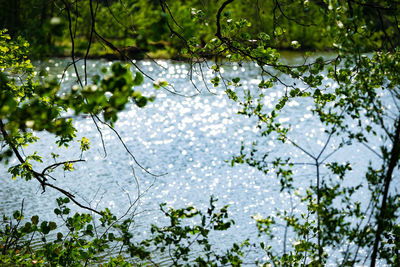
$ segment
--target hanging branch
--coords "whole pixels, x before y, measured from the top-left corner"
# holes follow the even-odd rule
[[[280,6],[279,1],[275,1],[275,3],[280,12],[287,20],[292,21],[301,26],[308,27],[313,26],[317,26],[317,25],[313,23],[309,24],[302,23],[298,21],[295,19],[291,18],[285,14],[281,7],[281,4]]]
[[[40,184],[44,193],[47,187],[53,188],[67,197],[79,207],[93,212],[100,215],[102,214],[100,212],[88,206],[82,204],[76,200],[73,194],[61,188],[47,182],[47,178],[45,176],[45,172],[50,169],[57,167],[67,162],[81,162],[85,160],[77,160],[75,161],[66,161],[66,162],[53,164],[45,168],[41,173],[37,172],[32,169],[28,169],[34,177]],[[19,152],[15,145],[13,143],[6,130],[5,131],[5,126],[0,119],[0,130],[2,134],[8,145],[12,150],[21,164],[25,163],[25,160]]]
[[[387,217],[387,199],[389,194],[389,190],[390,184],[392,180],[393,172],[397,165],[399,161],[400,151],[400,117],[398,117],[394,139],[392,145],[392,149],[389,156],[389,163],[387,171],[385,176],[384,183],[384,189],[383,196],[379,213],[379,215],[377,218],[377,222],[378,224],[376,232],[372,255],[371,256],[371,262],[370,266],[373,267],[375,266],[377,257],[379,244],[384,230],[384,224],[388,218]]]
[[[221,35],[221,25],[220,21],[221,17],[221,13],[222,13],[226,6],[233,2],[235,0],[226,0],[219,9],[216,16],[216,21],[217,31],[215,35],[217,37],[222,41],[226,39]]]
[[[93,5],[92,0],[89,1],[89,2],[91,18],[91,24],[90,35],[88,44],[86,52],[84,59],[84,67],[85,83],[86,87],[88,85],[87,82],[87,60],[90,50],[93,39],[93,35],[95,27],[96,17],[97,10],[98,6],[98,1],[96,7],[96,12],[93,11]]]
[[[67,12],[68,21],[69,29],[71,44],[71,54],[72,62],[74,67],[75,73],[77,77],[79,83],[82,88],[83,86],[83,84],[81,80],[80,75],[77,68],[75,58],[75,39],[72,28],[72,22],[70,8],[68,3],[64,0],[62,0],[62,1]],[[75,28],[76,30],[76,27]]]
[[[142,170],[151,175],[155,177],[159,177],[164,176],[168,173],[158,174],[154,174],[149,171],[137,161],[136,157],[133,154],[129,149],[123,140],[121,136],[111,125],[106,122],[102,120],[96,115],[94,115],[97,120],[108,127],[111,131],[113,131],[125,149],[128,154],[130,155],[133,160]]]

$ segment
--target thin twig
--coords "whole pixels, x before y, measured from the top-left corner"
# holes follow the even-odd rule
[[[149,171],[145,168],[138,162],[136,158],[126,145],[121,136],[111,125],[106,122],[102,120],[96,115],[94,115],[98,121],[107,126],[110,130],[114,132],[114,133],[120,141],[123,146],[127,152],[138,166],[144,171],[149,174],[155,177],[159,177],[164,176],[168,173],[160,174],[154,174]]]

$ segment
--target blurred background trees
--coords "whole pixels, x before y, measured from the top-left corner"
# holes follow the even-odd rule
[[[7,28],[12,36],[23,36],[32,46],[31,54],[35,56],[68,56],[71,46],[71,40],[68,26],[69,22],[67,9],[70,11],[71,26],[76,43],[75,47],[77,54],[85,54],[90,36],[92,19],[90,7],[92,5],[98,33],[117,47],[136,57],[141,58],[147,53],[156,57],[180,57],[183,46],[182,38],[188,41],[192,39],[202,45],[215,37],[216,27],[216,12],[221,4],[217,1],[200,0],[180,1],[165,1],[131,0],[119,1],[105,0],[97,1],[79,0],[75,1],[67,0],[18,0],[12,1],[0,0],[0,26]],[[232,18],[244,18],[252,25],[248,29],[248,34],[255,35],[261,31],[272,37],[269,45],[274,48],[289,50],[294,50],[293,40],[302,45],[296,49],[311,51],[329,51],[333,49],[332,32],[337,30],[337,25],[332,24],[332,13],[338,18],[343,15],[353,15],[353,17],[342,17],[342,21],[351,20],[357,24],[356,33],[368,26],[370,37],[364,45],[365,51],[373,47],[382,47],[384,39],[389,40],[393,38],[398,30],[396,23],[398,10],[396,1],[363,2],[357,1],[306,1],[302,0],[288,1],[267,1],[237,0],[230,4],[228,12]],[[95,36],[92,36],[93,41],[90,57],[110,56],[114,52]],[[201,10],[201,18],[208,21],[207,25],[192,22],[192,18]],[[391,46],[398,46],[398,40],[394,39]],[[179,36],[170,32],[169,25]]]

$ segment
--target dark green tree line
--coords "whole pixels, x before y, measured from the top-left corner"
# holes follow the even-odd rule
[[[216,13],[221,4],[214,1],[154,1],[140,0],[118,1],[105,0],[92,2],[93,15],[100,26],[96,31],[118,48],[124,50],[132,56],[140,58],[147,55],[182,57],[181,49],[185,46],[179,38],[174,38],[167,24],[174,26],[180,25],[176,29],[179,34],[188,41],[192,39],[202,45],[215,37],[216,27]],[[67,56],[72,46],[68,27],[69,21],[67,10],[70,10],[71,24],[78,54],[84,55],[87,49],[87,42],[90,37],[92,16],[90,1],[76,1],[20,0],[11,2],[4,0],[0,2],[0,23],[13,35],[21,35],[32,44],[31,54],[38,56]],[[329,1],[259,1],[241,0],[231,3],[229,13],[235,18],[245,18],[252,26],[247,29],[247,33],[255,35],[262,31],[271,37],[269,45],[274,48],[310,50],[334,50],[331,40],[329,15],[334,11]],[[359,2],[350,2],[342,6],[357,16],[362,16],[366,23],[370,23],[375,36],[371,36],[366,44],[365,50],[370,49],[369,43],[393,37],[397,30],[393,25],[393,11],[396,6],[395,2],[388,3],[389,7],[381,8],[376,8],[379,4],[370,3],[364,4],[363,10],[357,9]],[[102,40],[93,35],[91,56],[106,56],[118,58],[107,45],[101,45]],[[207,28],[191,21],[199,10],[202,18],[208,21]],[[293,40],[301,44],[300,48],[292,44]]]

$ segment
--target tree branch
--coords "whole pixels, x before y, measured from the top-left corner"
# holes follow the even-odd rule
[[[371,257],[371,262],[370,266],[375,267],[378,249],[382,234],[384,231],[384,224],[387,218],[387,214],[386,208],[387,204],[387,200],[389,193],[389,189],[392,178],[393,172],[397,165],[399,161],[400,149],[400,116],[397,120],[396,130],[394,138],[392,145],[393,146],[390,154],[389,163],[388,169],[385,176],[384,185],[384,191],[380,210],[379,215],[377,218],[378,224],[374,243],[373,250]]]
[[[232,3],[235,0],[226,0],[219,9],[216,17],[217,31],[215,35],[223,42],[223,38],[224,39],[221,34],[221,23],[220,25],[221,14],[222,12],[228,4]]]
[[[93,212],[100,215],[102,214],[98,211],[88,206],[83,205],[76,200],[75,201],[75,196],[71,193],[61,188],[47,182],[47,178],[45,176],[44,172],[48,169],[52,167],[59,165],[63,163],[56,163],[45,168],[42,173],[37,172],[32,169],[29,169],[29,170],[35,178],[40,184],[43,190],[44,193],[47,186],[56,190],[68,197],[68,198],[78,206],[82,208]],[[0,130],[9,147],[12,149],[17,158],[21,164],[25,163],[25,160],[21,155],[13,143],[10,137],[5,129],[5,126],[1,119],[0,121]],[[83,161],[85,160],[77,160],[73,162]]]

